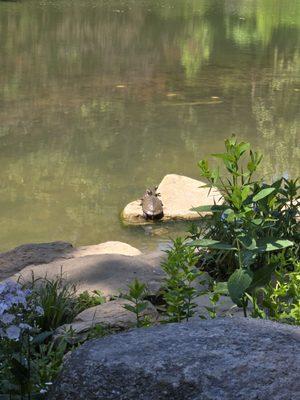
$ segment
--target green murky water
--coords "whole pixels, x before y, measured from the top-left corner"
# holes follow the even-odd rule
[[[25,242],[65,240],[78,244],[98,243],[107,240],[124,240],[143,249],[155,248],[164,238],[152,236],[142,228],[125,228],[119,221],[119,212],[126,203],[140,196],[147,185],[158,183],[166,173],[178,173],[197,177],[197,161],[211,152],[221,150],[224,138],[235,132],[265,153],[262,170],[269,177],[285,174],[296,176],[300,171],[299,125],[300,71],[300,0],[294,0],[158,0],[35,0],[18,2],[0,2],[0,249],[4,250]]]

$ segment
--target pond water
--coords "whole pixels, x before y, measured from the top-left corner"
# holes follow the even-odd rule
[[[300,173],[299,116],[300,83],[300,0],[122,0],[24,0],[18,2],[0,1],[0,250],[5,250],[24,242],[66,240],[76,244],[93,244],[108,240],[126,241],[144,250],[156,248],[173,233],[183,229],[182,225],[170,225],[168,234],[161,238],[140,227],[123,227],[118,214],[128,202],[139,197],[148,185],[158,184],[166,173],[178,173],[198,178],[197,160],[222,149],[224,139],[234,133],[240,138],[248,140],[266,155],[261,170],[268,179],[283,174],[294,177]]]

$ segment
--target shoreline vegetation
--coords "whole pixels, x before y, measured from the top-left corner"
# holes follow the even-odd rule
[[[31,399],[44,398],[51,389],[64,365],[65,356],[92,338],[100,338],[133,328],[146,328],[162,324],[186,322],[197,319],[215,319],[223,316],[230,318],[241,316],[300,326],[300,280],[299,179],[282,178],[267,184],[259,175],[259,167],[263,157],[260,153],[251,149],[250,144],[232,137],[225,141],[225,151],[211,155],[223,164],[219,167],[212,169],[208,161],[202,159],[198,164],[201,178],[206,181],[206,190],[217,189],[221,197],[221,201],[192,208],[202,219],[194,221],[186,235],[175,239],[167,251],[150,257],[125,244],[115,245],[115,254],[109,254],[105,246],[100,249],[92,246],[78,250],[63,245],[60,252],[50,255],[43,265],[20,267],[18,278],[11,270],[11,278],[0,282],[0,399]],[[110,286],[111,291],[93,287],[81,287],[75,282],[79,270],[84,275],[87,283],[90,276],[94,283],[97,269],[102,272],[99,282]],[[121,291],[112,290],[112,281],[107,272],[116,278],[115,287],[123,287]],[[41,259],[38,254],[33,264],[38,264]],[[138,271],[147,271],[138,276]],[[123,253],[116,254],[122,248]]]

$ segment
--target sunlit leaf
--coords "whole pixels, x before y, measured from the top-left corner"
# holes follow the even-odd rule
[[[253,201],[256,202],[266,197],[276,190],[275,188],[271,187],[272,188],[267,188],[263,189],[259,192],[253,197]]]
[[[226,250],[236,250],[238,249],[230,244],[224,243],[223,243],[219,241],[210,239],[198,239],[200,240],[195,240],[191,242],[189,242],[189,246],[200,247],[208,247],[213,249]]]
[[[280,250],[289,247],[293,246],[294,244],[292,241],[288,240],[277,240],[270,238],[265,238],[258,241],[257,242],[257,247],[259,252],[266,252]]]
[[[191,211],[199,212],[223,212],[226,208],[226,206],[224,205],[207,205],[203,206],[195,207],[191,208]]]
[[[218,294],[227,295],[229,294],[228,289],[227,282],[217,282],[214,288],[214,291],[218,293]]]

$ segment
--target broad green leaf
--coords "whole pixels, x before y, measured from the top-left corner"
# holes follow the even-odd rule
[[[229,294],[232,300],[237,306],[242,307],[242,296],[243,298],[245,292],[249,287],[251,285],[252,279],[252,272],[246,269],[237,269],[230,277],[227,283],[228,289]]]
[[[191,211],[200,212],[221,212],[225,210],[226,208],[226,206],[224,205],[207,205],[203,206],[195,207],[191,208]]]
[[[253,197],[253,201],[256,202],[266,197],[276,190],[275,188],[271,187],[269,188],[267,188],[263,189],[259,192]]]
[[[42,332],[33,337],[32,343],[35,344],[40,344],[44,343],[46,339],[50,337],[53,333],[54,332],[46,331],[44,332]]]
[[[242,263],[244,267],[250,267],[254,262],[257,256],[257,252],[256,252],[252,250],[242,250],[240,254],[241,256]]]
[[[230,199],[234,206],[239,210],[243,202],[242,197],[242,193],[240,188],[238,187],[234,187],[233,191],[230,197]]]
[[[251,191],[251,187],[250,186],[246,186],[242,189],[241,194],[242,201],[245,201],[248,197]]]
[[[232,222],[237,218],[239,218],[239,214],[236,214],[233,209],[228,209],[224,211],[224,216],[226,217],[226,221],[228,222]]]
[[[247,151],[250,147],[250,143],[246,142],[241,142],[237,147],[238,156],[240,156],[244,154],[246,150]]]
[[[260,252],[266,252],[280,250],[289,247],[293,246],[294,244],[292,241],[288,240],[278,240],[270,238],[265,238],[257,241],[257,250]]]
[[[255,238],[251,237],[248,236],[244,234],[240,234],[239,236],[238,234],[238,239],[247,250],[255,250],[257,247]]]
[[[262,224],[263,222],[263,220],[259,218],[255,218],[257,219],[252,219],[251,222],[252,224],[257,225],[257,226]]]
[[[125,309],[131,312],[136,313],[136,308],[135,307],[128,304],[125,304],[124,307]]]
[[[226,295],[230,294],[228,292],[227,282],[217,282],[214,288],[214,291],[218,293],[219,294]]]
[[[188,243],[189,246],[198,247],[207,247],[215,249],[226,250],[236,250],[238,249],[230,244],[220,242],[220,241],[208,239],[198,239],[200,240],[195,240],[191,242]]]
[[[270,282],[271,278],[276,266],[275,265],[267,265],[258,269],[254,271],[253,272],[253,277],[252,282],[249,288],[247,289],[250,291],[254,290],[255,288],[262,287],[266,285]]]
[[[252,161],[251,161],[247,164],[247,168],[250,173],[254,172],[256,169],[256,164]]]
[[[234,157],[231,155],[227,153],[214,153],[210,155],[213,157],[218,158],[219,158],[223,160],[225,163],[225,161],[234,162]]]

